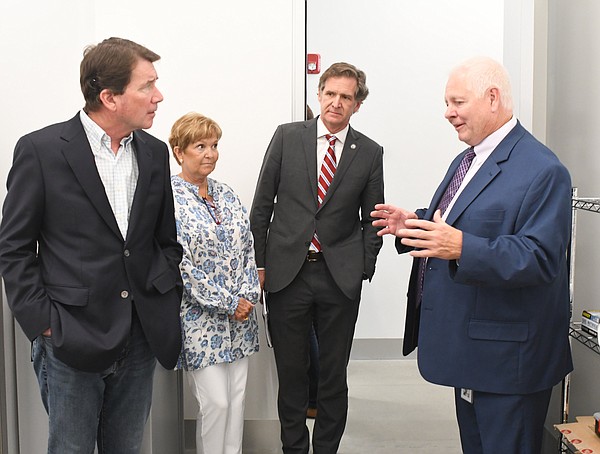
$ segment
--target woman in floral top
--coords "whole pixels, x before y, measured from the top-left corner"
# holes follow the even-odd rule
[[[181,174],[172,176],[178,239],[184,251],[180,267],[185,289],[180,309],[183,347],[177,367],[185,370],[191,389],[199,404],[196,441],[198,453],[217,454],[242,454],[242,443],[244,404],[248,367],[248,356],[258,351],[258,326],[253,306],[258,302],[260,291],[247,212],[231,187],[207,177],[213,171],[218,157],[218,144],[222,131],[216,122],[198,113],[189,113],[177,120],[172,128],[169,140],[174,155],[181,168]]]

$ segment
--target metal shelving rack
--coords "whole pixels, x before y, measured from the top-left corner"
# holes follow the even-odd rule
[[[570,336],[579,342],[595,352],[600,356],[600,345],[598,344],[597,337],[586,332],[581,329],[581,322],[572,322],[570,328],[569,332]]]
[[[563,438],[561,442],[561,451],[559,452],[574,454],[579,452],[576,447],[569,442],[565,439]]]
[[[573,309],[574,281],[575,255],[577,215],[577,211],[581,210],[600,213],[600,198],[586,198],[578,197],[577,192],[577,188],[572,188],[572,222],[571,243],[568,252],[569,266],[569,280],[570,294],[571,316]],[[600,355],[600,347],[595,337],[581,330],[581,322],[571,322],[569,331],[570,339],[574,339],[596,353]],[[569,412],[570,374],[563,380],[562,389],[562,423],[568,423]],[[574,453],[578,451],[561,435],[559,449],[561,453]]]
[[[600,198],[580,198],[573,195],[572,204],[572,209],[580,209],[588,211],[596,212],[600,212]],[[576,191],[576,188],[573,189]]]

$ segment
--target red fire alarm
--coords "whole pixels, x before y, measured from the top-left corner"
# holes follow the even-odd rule
[[[318,74],[320,73],[321,65],[321,58],[320,54],[309,54],[311,53],[307,54],[307,74]]]

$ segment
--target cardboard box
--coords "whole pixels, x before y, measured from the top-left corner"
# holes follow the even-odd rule
[[[582,330],[594,336],[598,336],[598,329],[600,322],[600,311],[590,311],[584,310],[582,313]]]
[[[588,454],[600,454],[600,438],[595,434],[594,430],[595,420],[593,416],[578,416],[575,423],[558,424],[554,427],[560,431],[563,436],[577,449],[577,453]]]

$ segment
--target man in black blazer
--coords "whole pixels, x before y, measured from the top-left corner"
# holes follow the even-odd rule
[[[179,306],[182,286],[178,268],[182,253],[176,239],[167,145],[141,130],[151,127],[158,103],[164,98],[156,86],[157,75],[153,63],[161,57],[143,46],[124,39],[111,38],[86,49],[81,65],[80,83],[86,104],[83,110],[69,120],[26,135],[17,142],[7,184],[0,235],[0,272],[5,282],[8,303],[28,338],[33,342],[32,355],[43,401],[49,416],[48,453],[93,452],[96,439],[99,453],[138,453],[151,403],[153,373],[157,358],[165,368],[174,368],[180,349]]]
[[[319,81],[320,116],[312,120],[281,125],[277,129],[267,150],[259,177],[251,213],[251,226],[255,241],[256,258],[261,282],[267,294],[271,331],[279,381],[278,407],[284,453],[308,453],[309,439],[305,420],[308,401],[309,336],[314,315],[320,344],[319,363],[318,409],[313,434],[314,454],[335,453],[342,437],[347,417],[347,367],[358,310],[363,279],[371,279],[374,273],[376,258],[382,243],[371,223],[370,212],[375,203],[383,200],[383,182],[382,147],[349,126],[350,116],[357,112],[368,94],[365,73],[346,63],[336,63],[324,72]],[[328,171],[321,175],[322,163],[329,154]],[[325,136],[336,135],[329,141]]]

